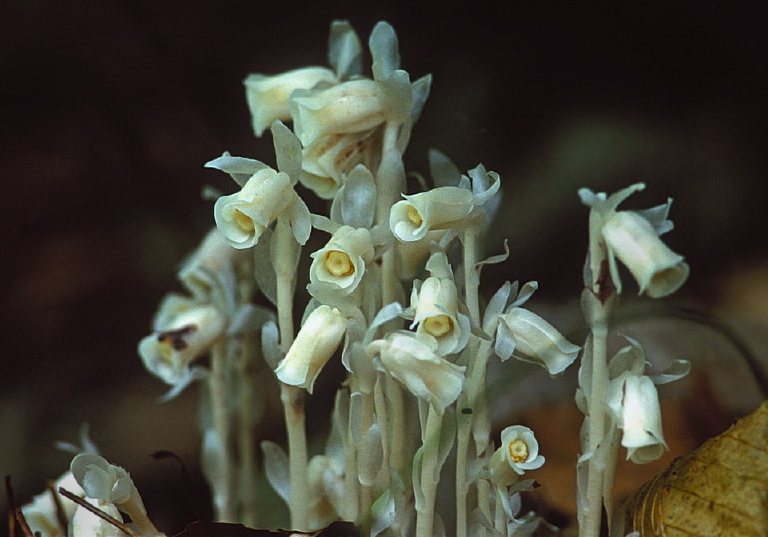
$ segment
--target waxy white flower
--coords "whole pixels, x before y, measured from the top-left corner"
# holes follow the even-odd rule
[[[554,327],[547,321],[538,315],[526,309],[518,307],[510,307],[499,319],[496,336],[495,350],[497,355],[503,360],[508,359],[515,350],[531,358],[536,363],[544,367],[552,376],[561,373],[577,358],[580,347],[571,343]]]
[[[446,407],[456,401],[462,390],[465,367],[454,364],[434,353],[435,349],[411,332],[397,331],[388,334],[385,339],[376,340],[369,344],[366,350],[369,356],[379,355],[379,369],[388,373],[406,387],[412,394],[430,403],[437,411],[442,413]]]
[[[639,294],[645,293],[652,298],[664,297],[676,291],[686,280],[689,274],[689,267],[682,256],[672,251],[659,239],[660,235],[672,229],[673,225],[667,218],[671,202],[643,211],[616,211],[616,207],[630,195],[645,188],[644,183],[638,183],[609,196],[604,193],[595,194],[590,189],[580,189],[579,194],[583,203],[591,207],[590,218],[590,244],[585,276],[585,286],[594,288],[601,277],[602,263],[607,260],[613,284],[620,295],[622,289],[617,267],[616,258],[626,265],[639,285]]]
[[[464,188],[447,186],[412,195],[403,195],[405,199],[392,206],[390,213],[390,229],[397,239],[404,242],[415,241],[423,238],[429,231],[462,227],[462,222],[471,212],[474,206],[472,192]]]
[[[148,537],[159,537],[164,535],[158,531],[148,518],[140,495],[127,471],[120,467],[109,463],[106,459],[97,455],[88,453],[81,453],[73,458],[70,467],[71,472],[85,492],[86,497],[117,506],[130,517],[133,523],[142,535]],[[86,519],[84,523],[89,524],[90,519]]]
[[[414,287],[411,298],[411,307],[413,311],[413,321],[411,328],[417,326],[416,335],[421,338],[432,338],[437,342],[436,353],[441,356],[460,352],[467,344],[470,333],[470,325],[469,318],[458,310],[459,300],[456,285],[451,278],[429,277],[418,288]]]
[[[527,427],[518,425],[505,428],[501,434],[501,447],[492,455],[489,465],[491,479],[496,485],[508,486],[517,481],[519,475],[523,475],[527,471],[533,470],[541,467],[545,461],[544,457],[539,454],[539,446],[532,430]]]
[[[204,376],[206,371],[200,366],[191,365],[195,359],[207,353],[214,342],[224,334],[225,324],[223,315],[214,306],[175,294],[169,294],[163,300],[153,323],[154,333],[142,339],[138,347],[138,352],[146,368],[153,374],[174,388],[163,398],[167,399],[175,396],[189,383]]]
[[[347,175],[358,165],[363,164],[368,170],[377,170],[381,159],[382,129],[377,127],[366,131],[351,133],[336,133],[321,137],[313,142],[302,151],[302,161],[303,165],[300,181],[303,185],[312,190],[320,197],[324,199],[330,199],[334,197],[346,180]]]
[[[677,360],[671,363],[663,373],[655,375],[645,375],[646,364],[645,355],[639,343],[629,337],[625,337],[630,344],[618,351],[608,364],[609,381],[607,389],[606,404],[618,426],[622,431],[622,445],[628,450],[627,458],[638,464],[651,462],[659,458],[667,447],[663,437],[661,415],[658,395],[655,385],[672,382],[685,376],[690,370],[690,363],[684,360]]]
[[[337,350],[346,331],[348,320],[338,309],[324,305],[320,305],[307,316],[288,352],[274,371],[279,380],[284,383],[305,388],[311,395],[314,383],[321,370]]]
[[[321,67],[306,67],[271,76],[259,74],[251,74],[244,81],[246,96],[252,119],[252,124],[255,135],[260,137],[265,130],[270,127],[275,120],[289,121],[291,117],[289,106],[289,98],[292,92],[297,89],[310,89],[321,84],[335,84],[339,81],[332,70]]]
[[[310,268],[310,280],[312,284],[331,286],[334,290],[343,294],[349,294],[357,288],[365,272],[367,264],[373,262],[374,250],[370,233],[368,229],[342,226],[332,236],[326,245],[321,249],[311,254],[313,261]]]
[[[298,197],[294,190],[291,178],[287,174],[268,167],[257,171],[247,182],[239,192],[221,197],[216,201],[214,208],[214,217],[219,230],[231,246],[239,249],[253,247],[270,224],[294,202]]]
[[[125,534],[118,528],[89,510],[79,504],[70,521],[69,534],[75,537],[87,536],[90,537],[123,537]],[[114,504],[97,499],[89,498],[84,500],[104,513],[122,522],[122,517],[118,509]],[[48,537],[52,537],[51,534],[42,534]]]

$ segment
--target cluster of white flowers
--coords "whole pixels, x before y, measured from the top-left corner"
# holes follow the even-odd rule
[[[370,34],[371,76],[364,75],[361,40],[346,20],[331,25],[328,67],[307,67],[272,76],[253,74],[244,80],[255,136],[272,133],[277,166],[226,153],[204,165],[230,174],[239,189],[216,200],[212,214],[216,225],[178,274],[188,294],[169,294],[161,303],[150,334],[138,344],[139,355],[148,370],[171,387],[164,399],[173,398],[194,381],[205,381],[209,392],[202,399],[203,469],[211,485],[217,520],[259,524],[254,427],[258,424],[265,384],[279,385],[288,436],[287,450],[272,441],[262,441],[264,477],[289,506],[293,529],[317,530],[339,519],[355,522],[367,537],[432,537],[441,535],[503,537],[531,534],[541,520],[533,514],[519,516],[521,492],[532,489],[533,481],[520,476],[545,464],[532,429],[517,424],[494,437],[485,389],[488,362],[495,357],[533,362],[558,377],[582,352],[545,319],[523,307],[538,287],[537,282],[503,284],[483,308],[479,297],[480,271],[485,264],[506,261],[508,253],[481,259],[480,241],[500,202],[501,177],[479,165],[463,174],[446,156],[433,149],[428,156],[433,187],[407,194],[403,155],[430,90],[430,75],[414,81],[401,69],[396,34],[389,24],[380,21]],[[655,384],[684,376],[688,365],[678,362],[671,373],[645,376],[645,359],[637,342],[619,352],[609,364],[594,342],[606,337],[608,308],[621,289],[616,259],[627,266],[645,294],[657,298],[675,291],[688,276],[688,266],[657,238],[672,227],[666,217],[669,204],[642,212],[616,211],[618,204],[643,185],[636,185],[609,197],[583,189],[580,197],[591,209],[589,254],[585,268],[585,314],[593,331],[580,372],[579,406],[593,422],[584,460],[597,460],[596,442],[619,428],[630,459],[642,463],[657,458],[664,447]],[[128,473],[94,454],[79,454],[72,462],[76,493],[116,519],[124,511],[145,537],[156,535]],[[326,451],[309,459],[303,407],[327,365],[337,355],[347,374],[336,393]],[[448,455],[454,451],[456,528],[447,530],[436,507],[437,485]],[[81,509],[69,515],[74,535],[115,535],[115,528]],[[308,265],[307,306],[297,331],[293,328],[298,269]],[[307,189],[329,204],[327,214],[311,214],[303,197]],[[324,246],[300,259],[313,231],[330,235]],[[258,292],[272,305],[256,307]]]

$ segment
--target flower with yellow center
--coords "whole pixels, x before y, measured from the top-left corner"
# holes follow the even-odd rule
[[[470,330],[470,324],[467,316],[459,312],[457,287],[451,278],[439,278],[433,276],[425,280],[420,287],[414,287],[411,299],[411,311],[413,311],[413,322],[411,328],[417,325],[416,332],[417,336],[421,338],[433,339],[437,342],[436,353],[442,356],[456,353],[462,350],[468,341]]]
[[[374,251],[370,232],[364,228],[354,228],[350,226],[342,226],[333,235],[325,247],[311,254],[313,261],[310,269],[311,293],[313,288],[318,286],[329,287],[335,292],[339,292],[345,295],[352,293],[358,286],[365,272],[366,265],[373,261]]]
[[[508,486],[517,481],[519,475],[523,475],[527,471],[536,469],[542,466],[546,460],[538,453],[539,447],[532,430],[527,427],[518,425],[508,427],[501,432],[501,447],[492,455],[489,465],[491,479],[497,486]]]

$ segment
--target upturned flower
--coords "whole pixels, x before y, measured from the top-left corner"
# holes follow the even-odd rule
[[[413,322],[410,328],[417,327],[416,333],[419,338],[433,338],[437,344],[436,354],[443,356],[459,352],[466,346],[470,333],[470,324],[468,316],[458,311],[459,301],[456,285],[451,278],[439,278],[434,276],[427,278],[419,287],[414,286],[411,298],[411,307],[413,314]]]
[[[501,446],[491,457],[489,465],[491,479],[496,485],[505,486],[511,485],[517,481],[519,475],[523,475],[527,471],[538,469],[544,464],[545,460],[543,456],[539,455],[539,446],[532,430],[527,427],[518,425],[505,428],[501,434]]]
[[[141,534],[147,537],[159,537],[164,535],[158,531],[147,516],[143,502],[128,472],[118,466],[110,464],[106,459],[97,455],[88,453],[81,453],[73,458],[70,469],[75,478],[84,491],[87,498],[99,500],[108,504],[114,504],[129,516]]]
[[[368,345],[366,351],[370,357],[379,356],[379,370],[386,372],[405,386],[413,395],[430,403],[440,413],[444,412],[445,408],[456,401],[462,390],[465,367],[454,364],[436,354],[435,348],[417,337],[415,333],[404,331],[395,331],[390,333],[383,339],[375,340]]]
[[[331,286],[335,291],[346,295],[353,292],[358,286],[366,270],[366,265],[373,261],[374,251],[371,235],[368,229],[341,226],[332,236],[325,246],[311,255],[313,259],[310,269],[310,280],[312,284],[318,285]]]
[[[320,305],[308,315],[286,355],[280,362],[275,370],[278,379],[283,383],[304,388],[311,394],[314,383],[321,370],[337,350],[346,332],[348,320],[338,309],[325,305]]]
[[[622,288],[616,261],[616,257],[627,267],[639,285],[639,293],[655,298],[667,296],[677,290],[686,280],[689,274],[689,267],[682,256],[672,251],[658,237],[673,228],[673,224],[667,218],[671,202],[643,211],[616,211],[616,207],[630,195],[645,188],[644,183],[638,183],[609,196],[604,193],[595,194],[590,189],[580,189],[579,194],[583,203],[590,207],[590,244],[585,276],[585,286],[595,288],[601,276],[602,263],[607,260],[611,278],[619,295]]]
[[[276,120],[287,121],[291,119],[289,107],[289,98],[292,92],[297,89],[310,89],[322,84],[336,84],[338,80],[334,72],[328,68],[318,67],[306,67],[271,76],[259,74],[251,74],[244,81],[246,96],[252,119],[252,124],[255,135],[260,137],[267,128]]]
[[[193,366],[194,360],[207,353],[215,341],[224,334],[225,328],[224,317],[218,309],[211,305],[175,294],[169,294],[163,299],[153,322],[154,333],[142,339],[138,347],[138,352],[145,366],[149,371],[172,387],[165,399],[172,398],[191,382],[206,375],[203,366]]]

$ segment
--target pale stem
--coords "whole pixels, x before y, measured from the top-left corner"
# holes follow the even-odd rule
[[[281,400],[284,411],[288,442],[291,527],[296,530],[308,530],[308,459],[304,403],[305,399],[305,389],[280,382]],[[298,253],[290,224],[280,217],[276,224],[272,247],[272,261],[276,273],[277,309],[278,323],[282,352],[286,354],[294,342],[293,310],[293,296],[295,277],[295,257]]]
[[[377,203],[375,219],[377,224],[389,222],[390,209],[400,196],[401,178],[389,175],[394,171],[390,169],[384,169],[381,165],[376,175],[377,195]],[[382,296],[382,303],[386,305],[394,301],[397,297],[397,287],[399,283],[396,275],[395,266],[394,249],[391,248],[382,254],[381,260]],[[389,155],[390,151],[395,150],[398,127],[388,124],[385,128],[382,150],[382,155]]]
[[[484,392],[487,364],[492,348],[491,341],[481,340],[479,346],[474,344],[478,338],[472,335],[469,352],[476,348],[474,359],[469,361],[465,392],[459,398],[457,404],[457,419],[458,423],[455,485],[456,501],[456,537],[465,537],[467,533],[467,499],[469,488],[467,481],[467,463],[470,455],[469,450],[469,443],[473,422],[477,415],[475,411],[478,405],[484,404]],[[486,430],[491,430],[489,425]],[[488,413],[482,413],[483,417]]]
[[[586,513],[583,513],[583,524],[580,530],[580,537],[598,537],[600,532],[604,479],[604,468],[600,467],[599,457],[596,456],[596,449],[606,436],[605,401],[608,378],[607,369],[607,336],[608,332],[607,323],[603,321],[598,321],[591,326],[592,336],[592,365],[591,391],[588,407],[589,412],[587,418],[588,424],[587,453],[593,454],[588,462],[587,473]]]
[[[370,508],[373,502],[373,492],[371,486],[361,484],[359,495],[358,525],[361,527],[370,527]],[[361,392],[361,425],[360,436],[365,435],[374,422],[374,414],[375,408],[374,393],[369,393]]]
[[[213,426],[222,448],[223,452],[218,454],[217,468],[221,474],[215,478],[210,479],[213,490],[216,521],[229,522],[235,521],[233,494],[233,474],[229,447],[230,430],[231,426],[228,408],[228,365],[227,361],[229,341],[224,338],[214,343],[211,353],[210,396],[212,411]]]
[[[255,433],[254,429],[256,418],[256,396],[254,388],[256,384],[256,357],[257,349],[252,331],[242,335],[239,360],[237,361],[240,387],[238,395],[238,432],[237,441],[238,447],[240,480],[239,487],[239,498],[241,507],[240,520],[249,527],[258,527],[257,469],[255,458]]]
[[[506,493],[506,487],[496,486],[495,489],[495,500],[494,521],[494,525],[497,532],[506,537],[507,533],[505,514],[502,502],[507,500],[501,496]]]
[[[425,429],[423,434],[424,442],[421,477],[421,487],[424,501],[420,508],[417,508],[416,537],[432,537],[436,492],[439,476],[438,462],[439,457],[440,435],[443,416],[430,404]]]
[[[472,231],[463,233],[463,263],[465,282],[464,281],[465,293],[465,301],[472,320],[477,326],[481,325],[480,309],[479,302],[479,273],[476,265],[477,261],[477,234]]]

